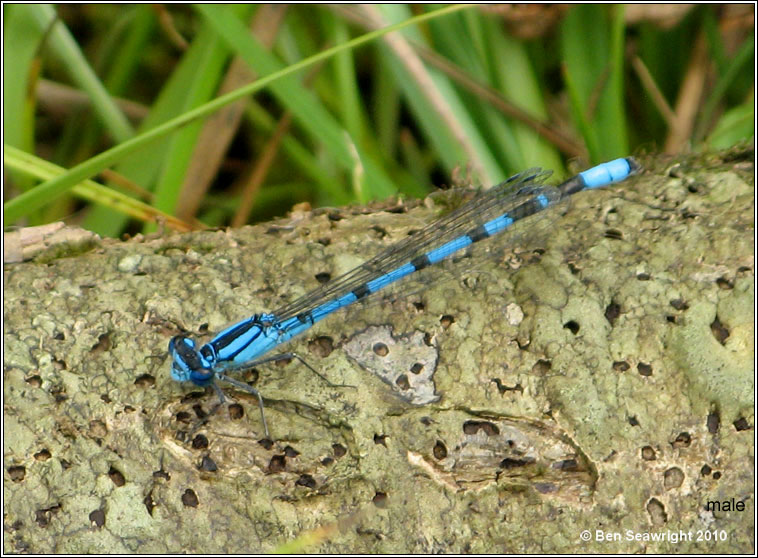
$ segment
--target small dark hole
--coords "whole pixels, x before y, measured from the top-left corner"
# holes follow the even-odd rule
[[[204,449],[209,446],[209,442],[206,436],[202,434],[198,434],[192,440],[191,444],[194,449]]]
[[[109,333],[105,333],[100,335],[96,344],[91,347],[90,352],[95,353],[106,352],[110,350],[112,346]]]
[[[382,357],[386,356],[389,352],[389,350],[387,346],[383,343],[375,343],[372,348],[373,352],[377,355]]]
[[[481,430],[488,436],[499,435],[499,428],[493,423],[485,421],[466,421],[463,425],[463,433],[469,435],[476,435]]]
[[[644,363],[638,363],[637,367],[639,375],[647,377],[652,376],[653,371],[651,365]]]
[[[320,336],[310,341],[308,346],[311,353],[319,357],[324,358],[333,352],[334,348],[334,343],[332,338],[327,336]]]
[[[637,275],[637,279],[640,281],[648,281],[652,278],[651,277],[649,274],[645,273],[640,273]]]
[[[152,496],[152,490],[144,497],[143,502],[148,512],[148,514],[152,516],[153,511],[156,506],[156,504]]]
[[[53,515],[59,512],[63,507],[59,504],[47,508],[35,511],[35,519],[40,527],[47,527],[51,520]]]
[[[254,368],[246,371],[243,376],[244,381],[249,384],[254,385],[257,381],[259,377],[259,371]]]
[[[563,326],[563,327],[570,330],[572,334],[576,335],[580,328],[579,324],[576,321],[572,320],[568,322]]]
[[[716,412],[710,412],[707,418],[707,426],[709,433],[714,434],[718,432],[720,425],[720,415]]]
[[[676,438],[672,444],[673,448],[685,448],[691,446],[691,435],[686,432],[681,432]]]
[[[109,477],[116,487],[120,487],[125,485],[125,479],[122,473],[115,468],[111,467],[108,472]]]
[[[402,374],[397,377],[397,378],[395,382],[403,391],[407,390],[411,387],[409,382],[408,377],[406,374]]]
[[[315,489],[317,485],[315,479],[309,474],[303,474],[296,480],[296,485],[305,487],[311,489]]]
[[[717,316],[710,326],[713,335],[720,344],[724,345],[726,340],[730,334],[727,328],[723,326]]]
[[[345,455],[347,452],[346,448],[340,444],[333,444],[332,446],[332,450],[336,458],[339,458]]]
[[[641,450],[641,456],[643,460],[648,461],[652,461],[656,459],[656,452],[652,447],[648,445],[649,446],[644,446]]]
[[[440,319],[440,323],[443,328],[444,329],[448,329],[455,321],[454,317],[451,315],[443,315]]]
[[[92,525],[97,528],[101,528],[105,523],[105,512],[101,509],[92,511],[89,515],[89,519]]]
[[[684,300],[680,299],[675,299],[670,301],[670,305],[677,310],[681,311],[685,311],[688,310],[689,306]]]
[[[628,370],[629,370],[630,366],[627,362],[623,361],[615,361],[612,366],[613,369],[618,372],[624,372]]]
[[[629,424],[634,427],[639,426],[639,422],[635,416],[629,416],[628,419]]]
[[[551,370],[552,366],[551,361],[540,359],[532,367],[532,372],[537,375],[546,375]]]
[[[287,445],[284,449],[284,455],[288,458],[294,458],[301,454],[301,453],[289,445]]]
[[[374,505],[379,508],[387,508],[387,494],[383,492],[376,492],[374,497],[371,499]]]
[[[25,476],[25,466],[10,466],[7,470],[10,477],[12,481],[16,482],[20,482],[24,480]]]
[[[727,290],[733,289],[734,285],[733,281],[732,281],[725,277],[721,277],[716,280],[716,284],[722,289]]]
[[[612,326],[616,320],[620,315],[620,305],[614,302],[610,304],[606,307],[605,314],[606,318]]]
[[[186,489],[181,498],[182,502],[185,507],[189,507],[196,508],[199,504],[199,500],[196,493],[191,489]]]
[[[441,460],[446,458],[448,454],[445,444],[438,440],[435,444],[433,451],[434,456],[437,460]]]
[[[216,472],[218,469],[218,467],[214,460],[209,456],[203,456],[199,469],[203,471],[210,472]]]
[[[712,473],[712,469],[709,465],[705,464],[706,465],[703,465],[700,471],[701,475],[704,476],[708,476]]]
[[[375,444],[380,445],[384,445],[382,446],[387,447],[386,443],[387,435],[385,435],[375,434],[373,438]]]
[[[666,509],[662,502],[656,498],[651,498],[646,505],[646,509],[654,525],[661,525],[668,522],[668,516],[666,512]]]
[[[740,418],[733,422],[733,424],[736,430],[739,431],[743,431],[748,430],[751,428],[747,420],[743,417]]]
[[[162,469],[159,470],[154,472],[153,471],[152,477],[158,479],[163,479],[167,481],[169,481],[171,477],[169,473]]]
[[[146,388],[155,385],[155,377],[149,374],[143,374],[135,379],[134,384],[140,387]]]
[[[231,420],[241,420],[244,416],[244,410],[243,406],[237,403],[233,403],[228,406],[229,415]]]
[[[32,386],[36,388],[37,388],[41,387],[42,383],[42,378],[38,375],[35,375],[28,377],[25,381]]]
[[[285,455],[274,455],[271,459],[268,466],[268,471],[271,473],[278,473],[286,470],[286,460]]]
[[[323,284],[328,282],[331,278],[331,274],[327,272],[316,273],[315,277],[318,283]]]
[[[717,471],[715,471],[712,476],[712,477],[714,480],[718,480],[721,478],[722,474],[721,472]]]
[[[496,384],[498,390],[501,395],[506,392],[507,388],[502,382],[499,378],[492,378],[491,381]]]
[[[48,449],[43,449],[38,452],[34,454],[34,456],[35,460],[40,461],[44,461],[48,460],[51,456],[51,454]]]
[[[423,371],[424,367],[424,365],[420,363],[414,363],[411,367],[410,371],[414,374],[419,374]]]

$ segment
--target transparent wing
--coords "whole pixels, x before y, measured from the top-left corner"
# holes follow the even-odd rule
[[[288,319],[355,290],[369,281],[396,269],[409,261],[461,236],[472,229],[510,211],[524,203],[540,195],[545,196],[551,205],[560,198],[560,194],[554,187],[544,186],[544,180],[552,173],[535,168],[523,172],[480,194],[464,205],[435,221],[416,233],[394,244],[359,266],[273,312],[282,322]]]

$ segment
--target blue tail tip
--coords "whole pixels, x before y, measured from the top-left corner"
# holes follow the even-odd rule
[[[585,183],[585,188],[593,188],[600,187],[623,180],[634,174],[638,173],[642,168],[640,164],[632,157],[620,158],[601,164],[579,173]]]

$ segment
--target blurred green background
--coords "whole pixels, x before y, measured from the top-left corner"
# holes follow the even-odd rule
[[[754,140],[754,5],[507,5],[497,6],[373,5],[7,5],[3,6],[4,52],[4,225],[35,225],[63,219],[108,237],[151,230],[157,221],[177,230],[249,223],[285,214],[297,202],[332,206],[397,196],[422,196],[437,185],[490,185],[530,166],[552,168],[560,177],[599,162],[634,153],[719,149]]]

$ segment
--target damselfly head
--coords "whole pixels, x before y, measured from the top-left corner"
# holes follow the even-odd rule
[[[194,340],[188,337],[181,335],[174,337],[170,340],[168,350],[173,360],[171,372],[172,378],[177,381],[183,382],[190,381],[193,372],[202,371],[207,368],[203,358],[196,349],[196,345]]]

